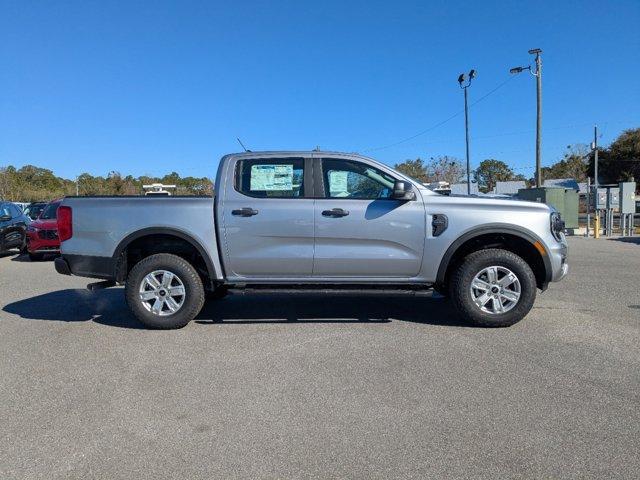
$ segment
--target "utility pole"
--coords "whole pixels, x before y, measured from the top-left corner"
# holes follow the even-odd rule
[[[597,143],[598,137],[598,132],[597,125],[594,125],[594,139],[593,143],[594,157],[594,183],[595,197],[594,199],[596,207],[595,212],[594,238],[599,238],[600,234],[600,219],[601,213],[598,207],[598,147]]]
[[[76,176],[76,196],[79,196],[79,176]]]
[[[597,144],[598,134],[598,130],[597,125],[594,125],[594,140],[593,144],[594,154],[594,183],[596,191],[597,193],[598,183],[598,148]]]
[[[476,72],[473,68],[468,75],[468,81],[463,72],[458,78],[459,87],[464,90],[464,100],[465,122],[466,157],[467,183],[467,194],[471,196],[470,162],[469,139],[468,103],[468,97],[467,90],[470,85],[472,80],[476,77]],[[468,83],[464,84],[466,79]]]
[[[535,176],[536,182],[536,187],[542,187],[541,160],[541,136],[542,114],[542,68],[541,49],[532,49],[527,52],[530,54],[535,55],[535,63],[536,67],[535,71],[532,71],[531,66],[523,67],[515,67],[510,69],[510,73],[515,74],[527,70],[534,76],[536,77],[536,101],[537,107],[536,130],[536,172]]]

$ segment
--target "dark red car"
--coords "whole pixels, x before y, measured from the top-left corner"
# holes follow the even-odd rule
[[[27,250],[31,260],[41,260],[47,254],[58,254],[60,251],[60,243],[57,230],[57,210],[62,200],[62,199],[53,200],[46,205],[38,217],[27,228]]]

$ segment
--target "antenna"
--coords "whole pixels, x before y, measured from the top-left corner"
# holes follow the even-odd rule
[[[251,152],[251,150],[248,150],[239,138],[237,138],[238,143],[239,143],[245,152]]]

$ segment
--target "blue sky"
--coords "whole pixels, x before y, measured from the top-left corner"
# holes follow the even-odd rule
[[[456,82],[458,74],[474,67],[479,73],[469,92],[472,102],[502,85],[470,110],[472,167],[487,157],[507,161],[518,173],[533,174],[535,133],[535,78],[525,73],[510,77],[509,67],[531,63],[528,48],[543,48],[543,164],[551,164],[562,156],[568,144],[591,141],[593,123],[601,125],[603,145],[610,142],[623,128],[640,127],[640,8],[639,1],[533,1],[523,2],[379,1],[147,2],[70,1],[48,2],[0,0],[0,165],[36,164],[68,178],[85,171],[103,175],[114,169],[125,174],[163,174],[174,170],[184,175],[213,176],[220,156],[238,150],[237,136],[252,150],[316,148],[364,152],[390,165],[408,158],[450,155],[464,158],[464,119],[462,114],[436,128],[430,128],[462,110],[464,98]],[[429,129],[427,133],[388,148],[379,149]]]

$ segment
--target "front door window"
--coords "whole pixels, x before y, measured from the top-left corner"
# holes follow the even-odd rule
[[[361,199],[365,200],[386,199],[391,198],[395,179],[381,170],[359,162],[336,159],[326,159],[322,161],[323,176],[325,187],[325,198]]]

